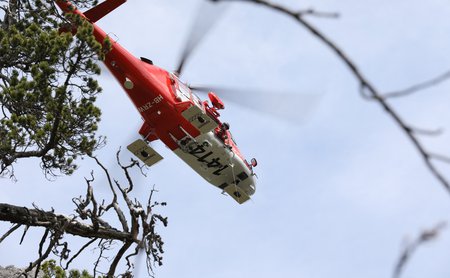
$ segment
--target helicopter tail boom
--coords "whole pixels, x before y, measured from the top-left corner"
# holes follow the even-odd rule
[[[83,14],[87,17],[89,21],[93,23],[99,20],[127,1],[128,0],[107,0],[92,8]]]
[[[89,22],[94,23],[102,18],[127,1],[128,0],[107,0],[101,3],[87,11],[83,13],[77,10],[69,1],[63,0],[56,0],[55,1],[61,9],[65,12],[73,12],[85,17]]]

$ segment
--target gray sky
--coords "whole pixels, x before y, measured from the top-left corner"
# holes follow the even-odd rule
[[[304,124],[295,125],[227,103],[221,118],[230,123],[232,132],[245,156],[258,158],[258,182],[253,201],[241,206],[206,182],[160,143],[153,145],[166,158],[149,170],[148,178],[138,180],[137,196],[144,198],[154,183],[159,190],[158,199],[169,203],[161,212],[169,217],[169,227],[160,229],[165,242],[164,266],[156,270],[157,277],[237,277],[306,277],[317,278],[342,277],[389,278],[404,240],[415,237],[420,230],[449,219],[450,200],[448,194],[426,169],[420,157],[406,137],[377,104],[364,101],[358,94],[356,82],[345,67],[330,51],[294,22],[281,15],[253,5],[233,3],[211,34],[196,50],[186,66],[183,79],[193,84],[229,85],[234,87],[293,92],[304,95],[317,94],[321,101],[307,118],[303,112],[308,105],[300,103],[297,110]],[[442,0],[420,1],[329,1],[276,1],[298,9],[313,7],[319,10],[340,12],[341,19],[309,19],[345,50],[377,88],[383,91],[395,90],[438,75],[449,68],[450,3]],[[136,55],[151,58],[158,65],[169,70],[174,69],[199,1],[128,1],[98,25],[117,36],[120,43]],[[88,176],[93,166],[89,160],[80,161],[81,169],[72,177],[64,177],[47,184],[34,159],[16,165],[18,183],[1,180],[0,202],[29,206],[34,202],[41,207],[71,214],[73,209],[71,198],[85,193],[84,176]],[[112,163],[118,146],[126,147],[137,135],[140,117],[118,85],[106,71],[100,79],[104,92],[98,101],[104,115],[99,132],[107,135],[109,145],[98,153],[102,160]],[[450,129],[450,82],[392,103],[406,120],[418,127]],[[404,277],[449,277],[450,271],[447,260],[450,254],[450,232],[446,230],[437,241],[420,249],[407,267]],[[31,232],[22,247],[17,246],[20,233],[0,245],[0,265],[24,265],[38,254],[30,248],[43,231]],[[422,138],[431,151],[449,154],[450,132],[440,137]],[[90,262],[87,256],[74,267],[89,268]],[[103,184],[94,189],[106,198],[109,192]],[[442,165],[443,172],[449,177],[450,167]],[[10,226],[1,223],[2,232]]]

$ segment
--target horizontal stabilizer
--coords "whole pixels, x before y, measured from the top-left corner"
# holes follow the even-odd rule
[[[140,159],[143,162],[148,166],[152,166],[164,158],[163,157],[147,144],[144,140],[140,139],[138,139],[127,147],[127,149]]]
[[[89,21],[93,23],[99,20],[112,11],[122,4],[126,2],[126,0],[107,0],[89,10],[84,13],[84,14]]]

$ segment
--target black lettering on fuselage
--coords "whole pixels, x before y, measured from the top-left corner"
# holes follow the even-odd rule
[[[227,167],[228,169],[228,165],[224,165],[224,167],[222,164],[221,168],[213,172],[214,175],[220,175],[222,171],[226,169]]]
[[[220,163],[220,157],[214,157],[210,159],[212,160],[207,160],[213,153],[212,151],[206,152],[207,151],[203,145],[199,144],[197,144],[193,149],[189,151],[189,154],[194,155],[192,156],[196,157],[198,162],[205,163],[207,168],[214,168],[218,169],[213,172],[214,175],[221,175],[222,171],[228,168],[228,165],[224,165]]]
[[[189,153],[197,157],[198,158],[196,155],[197,154],[201,154],[205,152],[205,150],[203,146],[201,145],[197,145],[196,148],[193,149],[189,151]]]
[[[220,160],[220,158],[213,158],[207,165],[208,168],[217,168],[222,166],[223,165],[219,162]]]
[[[210,151],[211,152],[209,152],[206,154],[202,156],[197,159],[199,162],[205,162],[209,164],[205,159],[206,158],[212,154],[214,153]]]

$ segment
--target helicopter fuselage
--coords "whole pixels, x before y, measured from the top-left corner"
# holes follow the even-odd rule
[[[176,75],[156,66],[148,59],[135,57],[124,48],[115,40],[111,38],[86,15],[90,14],[97,15],[104,13],[100,18],[125,1],[121,0],[108,0],[84,14],[69,2],[62,0],[56,0],[57,5],[65,12],[77,14],[92,24],[93,28],[93,34],[99,43],[109,42],[110,48],[106,54],[103,62],[127,94],[142,117],[144,122],[139,132],[145,142],[160,140],[180,158],[201,176],[210,183],[226,192],[239,203],[246,202],[255,191],[255,179],[252,167],[241,154],[228,129],[219,119],[220,114],[214,106],[210,107],[207,101],[200,100]],[[134,142],[129,148],[133,153],[150,166],[160,159],[153,159],[152,152],[156,152],[148,146],[143,146],[141,142]],[[110,7],[104,7],[110,3]]]

